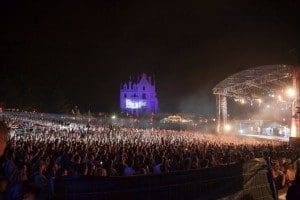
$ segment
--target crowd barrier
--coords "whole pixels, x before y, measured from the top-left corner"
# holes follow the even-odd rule
[[[267,163],[263,160],[254,160],[243,165],[236,165],[238,164],[207,169],[175,172],[166,174],[141,176],[121,177],[74,177],[65,178],[55,181],[54,186],[54,198],[57,199],[121,199],[141,199],[145,200],[152,199],[224,199],[274,199],[274,192],[272,192],[272,182],[269,181],[269,172]]]

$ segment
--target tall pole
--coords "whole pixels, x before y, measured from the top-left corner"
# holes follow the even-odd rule
[[[222,123],[223,121],[222,126],[222,128],[226,127],[224,126],[227,125],[227,115],[228,117],[227,110],[227,97],[224,95],[221,96],[221,101],[222,117]]]
[[[217,125],[216,130],[217,128],[217,133],[220,133],[221,131],[221,107],[220,98],[220,94],[217,94],[216,97],[217,114]]]
[[[300,69],[299,67],[295,67],[292,69],[293,79],[293,88],[296,92],[296,95],[293,101],[292,106],[292,115],[291,132],[291,137],[295,137],[300,138],[300,95]]]
[[[224,131],[224,128],[227,123],[227,100],[226,96],[221,94],[217,94],[216,96],[217,112],[217,132],[220,133]]]

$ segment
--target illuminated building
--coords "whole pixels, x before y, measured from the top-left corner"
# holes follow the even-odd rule
[[[131,80],[126,83],[123,84],[120,89],[120,110],[123,112],[134,115],[146,114],[153,113],[157,113],[158,111],[158,100],[156,95],[156,91],[155,84],[151,82],[151,77],[147,77],[146,74],[142,74],[138,79],[136,82],[132,82]]]

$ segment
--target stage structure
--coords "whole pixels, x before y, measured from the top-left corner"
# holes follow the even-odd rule
[[[291,127],[292,133],[292,137],[300,137],[300,72],[299,67],[288,65],[267,65],[248,69],[237,73],[236,73],[217,84],[213,89],[213,93],[216,97],[217,109],[217,132],[223,132],[228,124],[227,119],[228,116],[227,111],[227,98],[233,98],[237,101],[241,102],[242,104],[246,102],[254,102],[261,103],[264,96],[276,93],[280,89],[291,87],[290,93],[295,93],[291,101],[292,103],[292,122]]]
[[[121,112],[125,112],[125,113],[138,116],[138,115],[145,114],[157,113],[158,111],[158,100],[156,94],[156,90],[154,80],[152,84],[151,77],[147,77],[147,75],[146,74],[142,74],[138,79],[138,80],[134,82],[130,80],[126,83],[123,84],[120,89],[120,108]]]

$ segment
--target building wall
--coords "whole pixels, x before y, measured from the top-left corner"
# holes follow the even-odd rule
[[[151,77],[147,77],[146,74],[142,74],[142,76],[135,82],[129,81],[123,84],[120,89],[120,111],[135,115],[139,115],[145,113],[154,113],[158,112],[158,102],[156,94],[156,90],[155,85],[151,83]]]

